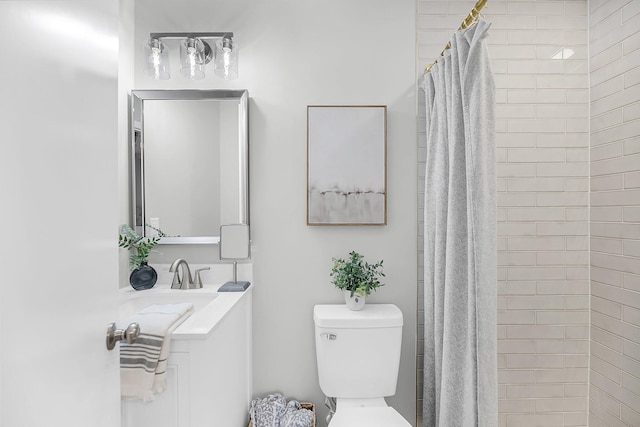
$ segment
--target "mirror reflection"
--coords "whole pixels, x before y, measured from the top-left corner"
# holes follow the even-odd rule
[[[133,218],[136,229],[140,234],[153,235],[160,228],[165,235],[160,243],[218,243],[221,224],[248,224],[248,134],[247,107],[248,95],[246,90],[158,90],[158,91],[132,91],[132,113],[133,133],[132,137],[133,183]]]

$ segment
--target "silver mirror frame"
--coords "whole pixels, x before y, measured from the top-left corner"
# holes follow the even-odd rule
[[[248,106],[248,90],[135,90],[131,91],[130,108],[130,133],[131,201],[131,223],[138,234],[146,237],[145,219],[146,221],[144,185],[145,176],[144,171],[144,150],[136,150],[137,145],[144,146],[144,102],[148,100],[206,100],[210,99],[229,100],[235,100],[239,102],[238,138],[239,164],[238,190],[240,194],[238,210],[239,214],[238,223],[249,225],[249,151]],[[164,237],[160,239],[160,244],[218,244],[221,236],[194,236],[192,237]],[[139,138],[139,144],[135,143]]]

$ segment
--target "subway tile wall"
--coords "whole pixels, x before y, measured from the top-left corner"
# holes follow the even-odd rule
[[[520,427],[535,426],[586,426],[588,421],[589,297],[589,125],[588,10],[587,0],[490,0],[483,12],[492,25],[487,41],[497,88],[496,125],[498,213],[498,306],[499,416],[500,426]],[[420,71],[439,54],[454,30],[475,4],[475,0],[418,1],[418,63]],[[425,136],[423,131],[419,135],[420,181],[424,179]],[[419,91],[420,128],[424,129],[424,95]],[[573,55],[567,59],[551,59],[563,48],[572,49]],[[424,331],[424,315],[420,308],[419,335]],[[605,115],[599,119],[605,125],[616,119]],[[640,177],[628,176],[627,181],[639,182]],[[606,218],[616,213],[602,211],[601,215]],[[615,199],[616,195],[608,194],[602,198]],[[425,184],[421,182],[418,191],[423,192]],[[419,340],[419,352],[425,345]],[[422,392],[419,373],[419,397]],[[620,228],[619,233],[632,232]],[[418,369],[423,368],[420,356]]]
[[[591,102],[591,335],[589,425],[593,427],[614,426],[640,426],[640,101],[640,0],[591,0],[589,4],[590,25],[589,46],[590,50]]]

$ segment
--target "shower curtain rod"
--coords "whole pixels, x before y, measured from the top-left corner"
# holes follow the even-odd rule
[[[469,27],[476,22],[480,14],[480,10],[485,6],[488,0],[478,0],[474,7],[461,24],[458,31]],[[434,62],[428,65],[425,69],[425,73],[430,72],[431,68],[437,63],[437,59]],[[451,48],[451,43],[449,42],[442,51],[439,56],[443,56],[445,51]]]

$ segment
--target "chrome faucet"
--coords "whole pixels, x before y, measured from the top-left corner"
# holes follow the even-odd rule
[[[168,272],[174,272],[173,280],[172,282],[171,289],[189,289],[193,285],[193,281],[188,263],[183,259],[176,259],[171,265]],[[179,267],[182,266],[182,280],[179,273]]]

